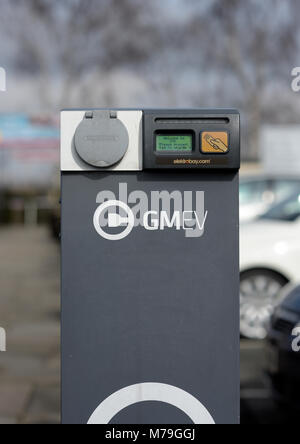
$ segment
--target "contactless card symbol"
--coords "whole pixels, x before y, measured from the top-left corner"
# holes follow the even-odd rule
[[[229,150],[229,137],[227,132],[204,132],[202,135],[202,152],[205,153],[227,153]]]

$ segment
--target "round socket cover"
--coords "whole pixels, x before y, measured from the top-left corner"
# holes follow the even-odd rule
[[[93,111],[85,113],[85,117],[78,127],[75,133],[74,140],[75,148],[80,158],[89,165],[100,168],[109,168],[121,161],[128,150],[129,142],[129,137],[128,132],[125,126],[117,117],[117,112],[111,111]]]

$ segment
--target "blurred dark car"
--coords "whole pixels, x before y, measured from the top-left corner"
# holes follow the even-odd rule
[[[52,236],[54,239],[59,240],[60,238],[60,213],[59,209],[53,209],[49,217],[49,225],[51,232]]]
[[[276,310],[271,321],[271,326],[267,342],[268,374],[270,378],[275,399],[281,403],[292,408],[300,409],[300,351],[295,351],[295,345],[300,345],[300,336],[299,332],[300,322],[300,286],[295,287],[289,287],[286,291],[286,296],[283,302]],[[296,330],[298,330],[298,339]]]
[[[54,176],[52,181],[52,185],[49,189],[48,194],[48,204],[51,209],[49,216],[48,221],[49,228],[52,235],[56,240],[60,240],[60,223],[61,219],[60,196],[60,177],[58,172]]]

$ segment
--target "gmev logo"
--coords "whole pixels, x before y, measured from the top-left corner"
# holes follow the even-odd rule
[[[5,329],[0,327],[0,352],[6,352],[6,333]]]
[[[300,67],[295,67],[292,71],[292,77],[294,77],[294,78],[291,85],[294,92],[300,92]]]
[[[300,326],[299,326],[295,328],[292,333],[292,336],[295,337],[295,338],[292,343],[292,348],[294,352],[298,353],[300,350]]]
[[[170,192],[166,191],[152,191],[150,197],[143,191],[134,191],[128,194],[128,187],[126,183],[121,183],[119,186],[119,198],[112,191],[101,191],[98,195],[96,201],[99,205],[94,215],[94,227],[99,235],[108,240],[117,241],[126,238],[132,231],[136,227],[140,226],[149,231],[155,231],[169,229],[183,230],[187,238],[199,238],[203,236],[208,215],[208,213],[205,209],[205,194],[201,191],[194,192],[190,191],[181,192],[177,191]],[[114,233],[108,231],[121,229],[121,231]]]
[[[0,92],[5,92],[6,90],[6,72],[4,68],[0,67]]]

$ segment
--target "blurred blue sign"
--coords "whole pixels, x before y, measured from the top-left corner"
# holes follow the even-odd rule
[[[47,186],[52,182],[54,174],[58,167],[59,161],[59,127],[58,122],[51,118],[31,117],[21,114],[0,114],[0,186],[8,188],[12,187],[29,186]]]

